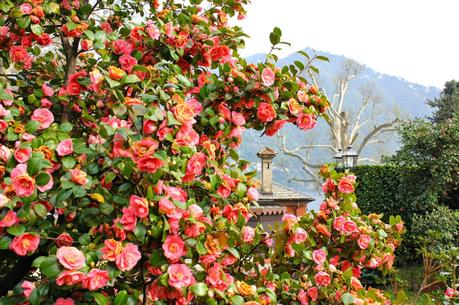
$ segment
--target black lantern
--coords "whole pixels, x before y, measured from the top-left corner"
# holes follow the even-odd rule
[[[352,149],[352,146],[348,146],[347,150],[346,151],[343,156],[343,160],[344,168],[352,170],[357,164],[358,158],[358,153]]]
[[[344,159],[343,153],[341,147],[336,154],[333,157],[335,163],[335,167],[338,171],[339,170],[343,169],[344,165],[343,163]]]

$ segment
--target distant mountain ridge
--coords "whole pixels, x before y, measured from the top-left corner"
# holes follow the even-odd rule
[[[369,67],[364,65],[363,70],[351,85],[348,97],[351,101],[359,101],[360,94],[357,89],[369,82],[373,84],[376,92],[380,95],[384,108],[390,111],[397,111],[402,119],[430,116],[432,110],[425,101],[438,97],[441,90],[433,86],[428,87],[404,80],[403,78],[380,73]],[[309,185],[288,182],[292,176],[300,178],[304,176],[301,164],[298,160],[287,157],[279,153],[274,162],[274,178],[275,182],[289,187],[295,190],[309,194],[316,198],[317,194]],[[252,161],[252,167],[257,167],[259,161],[256,156],[257,152],[266,146],[270,146],[279,152],[278,144],[280,139],[273,137],[261,137],[259,132],[251,130],[245,132],[243,142],[239,150],[242,158]],[[316,51],[318,55],[323,55],[329,58],[331,62],[324,62],[316,61],[315,66],[320,70],[319,79],[319,84],[330,96],[334,91],[334,79],[341,69],[344,62],[349,59],[344,56],[320,51]],[[318,125],[313,131],[303,132],[292,126],[285,127],[283,133],[287,135],[291,148],[303,145],[313,137],[318,142],[326,142],[328,137],[327,130],[324,122],[320,120]],[[391,137],[386,144],[365,149],[365,156],[393,154],[399,146],[396,137]],[[278,66],[291,65],[296,59],[304,62],[305,58],[302,55],[295,53],[279,60]],[[311,160],[317,163],[331,162],[331,155],[319,152],[311,156]],[[257,54],[247,58],[248,62],[256,63],[265,59],[265,54]],[[312,55],[313,49],[307,48],[303,50]],[[360,103],[356,103],[351,106],[358,109]]]

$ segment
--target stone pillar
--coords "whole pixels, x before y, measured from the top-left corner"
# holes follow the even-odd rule
[[[256,154],[261,159],[262,173],[262,182],[261,193],[270,194],[272,194],[272,184],[273,176],[272,167],[273,169],[272,161],[275,156],[276,156],[276,152],[270,148],[266,147]]]

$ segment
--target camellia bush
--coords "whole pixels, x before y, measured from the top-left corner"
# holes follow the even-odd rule
[[[259,199],[252,173],[246,173],[247,162],[239,159],[236,152],[243,129],[254,128],[272,136],[288,121],[305,130],[312,128],[328,106],[326,98],[302,76],[313,59],[281,69],[275,67],[275,56],[270,54],[265,63],[249,64],[236,53],[245,36],[239,27],[229,25],[233,17],[244,17],[246,0],[178,1],[88,0],[2,0],[0,4],[0,56],[2,67],[0,78],[0,249],[16,254],[18,262],[2,283],[0,304],[100,304],[236,304],[390,304],[379,290],[363,288],[359,280],[361,270],[367,268],[390,269],[403,227],[401,220],[394,217],[389,225],[382,222],[379,215],[362,216],[355,202],[355,176],[326,167],[322,169],[326,198],[319,212],[300,217],[284,215],[282,227],[273,232],[264,232],[261,226],[249,227],[250,207]],[[276,28],[270,36],[274,51],[280,42],[281,31]]]

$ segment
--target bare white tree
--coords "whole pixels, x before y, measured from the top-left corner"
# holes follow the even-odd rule
[[[327,122],[328,128],[328,138],[326,143],[316,143],[314,139],[310,139],[310,143],[292,148],[285,134],[280,136],[279,146],[281,151],[286,155],[296,159],[301,162],[302,168],[306,174],[306,178],[292,178],[291,181],[320,184],[320,180],[317,173],[321,165],[311,162],[311,153],[320,151],[330,156],[336,153],[340,149],[344,150],[352,145],[360,156],[365,148],[371,145],[385,142],[384,134],[395,131],[395,126],[399,120],[397,110],[388,111],[382,102],[382,98],[376,91],[374,84],[369,82],[358,88],[353,88],[359,92],[360,100],[356,101],[349,96],[349,89],[353,84],[353,80],[360,75],[365,67],[353,60],[346,60],[343,64],[341,72],[336,76],[334,93],[330,96],[325,92],[331,104],[327,112],[328,118]],[[378,163],[377,158],[366,157],[359,157],[360,162]],[[309,76],[317,87],[317,81],[314,74],[310,73]]]

